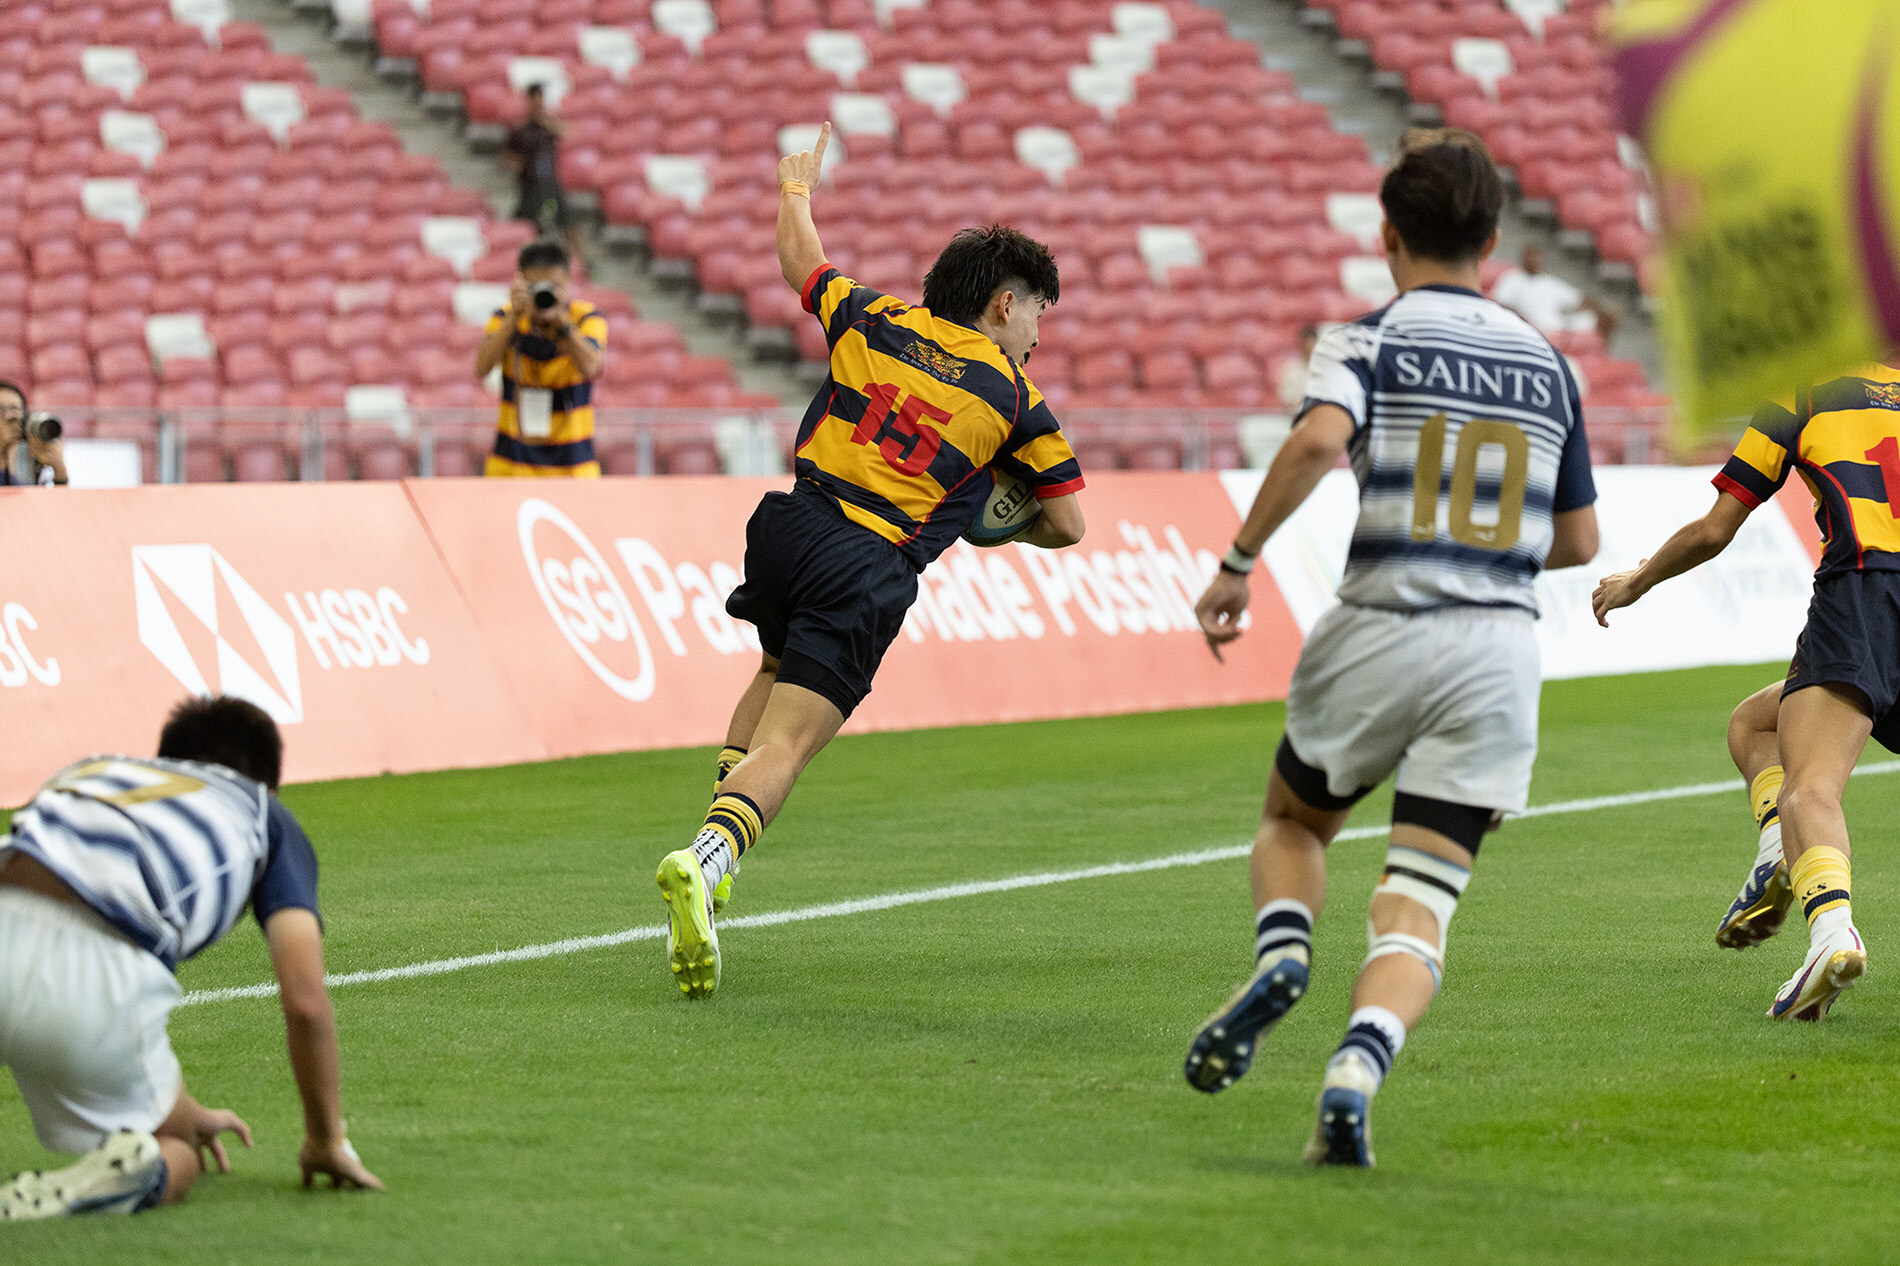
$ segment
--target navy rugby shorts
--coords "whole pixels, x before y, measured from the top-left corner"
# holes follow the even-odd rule
[[[833,702],[847,718],[871,690],[872,679],[918,593],[918,572],[896,546],[845,516],[830,497],[801,483],[793,493],[767,492],[748,523],[744,581],[730,596],[725,607],[731,616],[756,625],[764,651],[780,661],[778,680],[813,690]]]
[[[1799,637],[1783,695],[1809,686],[1831,684],[1850,686],[1864,696],[1873,724],[1872,736],[1891,751],[1900,752],[1900,660],[1900,571],[1862,570],[1817,577],[1806,626]]]

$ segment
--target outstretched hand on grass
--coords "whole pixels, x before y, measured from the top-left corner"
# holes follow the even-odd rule
[[[305,1188],[313,1186],[316,1176],[322,1174],[330,1176],[333,1187],[381,1190],[385,1184],[364,1166],[352,1145],[345,1137],[324,1145],[306,1137],[298,1157]]]
[[[812,188],[816,188],[820,180],[824,155],[833,125],[828,121],[822,125],[813,149],[785,156],[780,159],[777,170],[777,178],[781,183],[788,180],[798,180]]]
[[[204,1161],[205,1153],[209,1153],[219,1172],[228,1173],[231,1168],[228,1154],[220,1135],[224,1133],[234,1133],[247,1149],[253,1146],[252,1133],[247,1123],[234,1112],[227,1110],[211,1109],[199,1106],[187,1126],[190,1135],[183,1140],[198,1151],[201,1166],[208,1170],[211,1166]]]

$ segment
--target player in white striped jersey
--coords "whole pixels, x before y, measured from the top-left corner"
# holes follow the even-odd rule
[[[174,708],[161,733],[158,758],[95,756],[56,773],[0,836],[0,1063],[9,1066],[45,1148],[87,1154],[63,1170],[22,1174],[0,1188],[0,1219],[40,1218],[87,1212],[125,1213],[182,1199],[211,1157],[229,1171],[221,1133],[235,1133],[249,1147],[250,1129],[234,1112],[206,1109],[187,1092],[166,1032],[168,1014],[181,998],[175,967],[226,934],[248,907],[264,931],[284,1010],[292,1068],[303,1103],[306,1133],[299,1159],[306,1185],[323,1173],[337,1185],[380,1187],[347,1142],[340,1110],[336,1029],[324,979],[315,853],[297,821],[273,794],[281,773],[282,740],[271,718],[243,699],[190,699]]]
[[[1479,293],[1479,264],[1494,247],[1503,186],[1482,144],[1468,132],[1410,132],[1381,189],[1384,245],[1400,295],[1387,308],[1325,334],[1314,352],[1301,414],[1197,613],[1213,649],[1237,637],[1256,554],[1345,453],[1362,490],[1338,606],[1313,626],[1289,687],[1286,731],[1278,750],[1252,858],[1257,971],[1196,1035],[1185,1065],[1190,1083],[1211,1094],[1244,1074],[1262,1037],[1307,989],[1313,920],[1327,892],[1324,852],[1357,801],[1396,771],[1390,851],[1368,915],[1369,952],[1357,976],[1346,1037],[1326,1069],[1309,1163],[1372,1165],[1368,1107],[1410,1029],[1423,1016],[1441,981],[1447,931],[1484,832],[1527,803],[1541,686],[1532,582],[1539,569],[1587,563],[1596,550],[1595,494],[1576,388],[1563,359],[1534,328]]]

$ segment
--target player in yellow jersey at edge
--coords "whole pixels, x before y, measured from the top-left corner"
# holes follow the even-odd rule
[[[1850,842],[1841,802],[1844,785],[1870,736],[1900,752],[1900,371],[1886,365],[1868,365],[1761,407],[1715,482],[1719,496],[1707,516],[1680,529],[1641,567],[1604,578],[1593,598],[1598,619],[1635,601],[1657,584],[1713,558],[1729,544],[1747,517],[1798,471],[1810,490],[1824,543],[1809,612],[1786,681],[1744,701],[1730,724],[1730,748],[1746,779],[1761,834],[1757,859],[1717,933],[1718,944],[1739,949],[1773,936],[1791,903],[1798,901],[1810,928],[1810,946],[1802,966],[1777,994],[1767,1014],[1817,1022],[1866,971],[1867,955],[1850,907]]]
[[[668,957],[674,980],[689,997],[709,996],[720,980],[720,957],[713,916],[737,863],[779,811],[798,776],[870,691],[873,676],[917,595],[918,575],[969,527],[989,497],[992,468],[1030,485],[1043,509],[1021,541],[1061,549],[1082,539],[1081,472],[1056,420],[1023,369],[1038,339],[1039,317],[1059,296],[1058,268],[1046,247],[1002,225],[958,232],[926,275],[921,307],[878,292],[845,277],[827,261],[810,209],[831,127],[825,124],[813,149],[781,159],[777,246],[783,276],[826,330],[831,370],[798,429],[794,491],[767,493],[748,523],[744,582],[727,601],[729,614],[757,625],[764,653],[761,667],[737,704],[719,760],[715,799],[694,844],[664,857],[657,878],[669,915]]]

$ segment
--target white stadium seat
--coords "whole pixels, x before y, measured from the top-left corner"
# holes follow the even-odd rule
[[[805,42],[806,55],[815,67],[835,74],[842,83],[848,86],[854,83],[857,76],[869,63],[869,53],[861,37],[854,32],[837,30],[816,30],[806,33]]]
[[[625,80],[631,70],[641,62],[641,50],[633,31],[629,28],[609,26],[584,26],[578,31],[577,44],[581,59],[586,63],[605,67],[616,80]]]
[[[107,149],[132,155],[145,167],[149,169],[166,147],[166,138],[155,117],[148,114],[118,110],[102,111],[100,118],[100,141]]]
[[[940,114],[946,114],[956,105],[966,98],[967,92],[960,73],[954,65],[914,62],[903,65],[900,81],[907,96],[931,106]]]
[[[897,130],[897,119],[887,100],[881,95],[840,92],[832,96],[830,116],[837,131],[846,135],[861,134],[895,137]]]
[[[649,188],[658,193],[676,197],[690,209],[697,210],[711,189],[710,177],[703,162],[697,157],[682,155],[648,155],[644,161],[644,173]]]
[[[1515,63],[1509,49],[1502,41],[1488,38],[1459,38],[1452,41],[1452,63],[1458,72],[1478,81],[1481,88],[1488,96],[1497,97],[1497,80],[1515,72]]]
[[[146,79],[144,69],[135,49],[121,46],[96,45],[84,48],[81,57],[82,72],[88,83],[110,88],[119,93],[122,100],[128,99]]]

